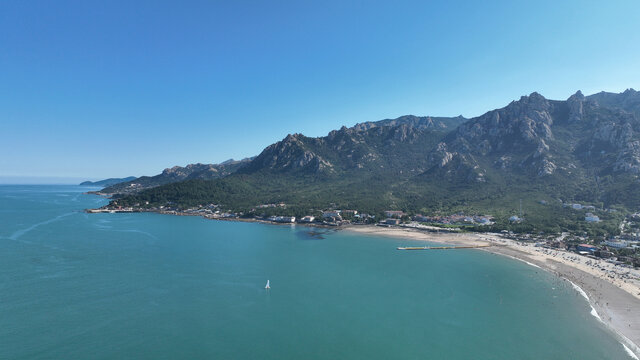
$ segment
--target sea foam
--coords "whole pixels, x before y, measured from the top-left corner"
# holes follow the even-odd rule
[[[625,351],[631,358],[636,360],[640,360],[636,355],[626,344],[630,344],[632,346],[637,350],[640,350],[637,346],[622,334],[618,332],[613,329],[614,331],[623,341],[620,342],[623,347],[624,347]],[[589,300],[590,300],[588,296],[584,290],[574,283],[568,280],[572,285],[576,291],[582,295],[589,303],[591,309],[590,313],[601,322],[604,323],[604,322],[595,309],[591,304]]]
[[[586,299],[589,304],[591,308],[590,314],[596,318],[600,321],[603,322],[601,318],[598,314],[595,308],[591,305],[590,300],[588,296],[584,290],[573,282],[569,280],[566,281],[569,281],[575,290]]]
[[[640,360],[625,344],[622,344],[624,348],[627,353],[631,358],[636,360]]]

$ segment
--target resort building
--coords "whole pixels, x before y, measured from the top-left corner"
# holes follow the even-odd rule
[[[585,216],[585,221],[590,222],[598,222],[600,221],[599,217],[595,215],[592,213],[587,213]]]
[[[341,215],[340,214],[340,210],[331,210],[329,211],[324,211],[322,217],[326,220],[335,222],[337,221],[341,221],[342,219]]]
[[[281,223],[294,223],[296,218],[295,219],[295,216],[288,217],[290,216],[272,216],[267,219],[270,221]]]
[[[629,246],[629,243],[626,241],[611,240],[607,240],[603,243],[607,246],[618,249],[625,248]]]
[[[384,213],[387,218],[399,218],[405,215],[406,214],[402,211],[385,211]]]
[[[578,244],[580,245],[576,245],[576,250],[579,252],[593,253],[594,252],[597,250],[599,250],[595,246],[587,244]]]
[[[323,217],[327,218],[332,217],[340,217],[341,215],[340,216],[341,211],[339,210],[330,210],[328,211],[324,211],[323,213]]]

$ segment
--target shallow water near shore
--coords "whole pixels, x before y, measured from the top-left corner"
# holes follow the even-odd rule
[[[78,358],[193,359],[271,359],[294,358],[317,359],[416,359],[630,359],[618,339],[595,318],[587,301],[566,281],[516,260],[476,250],[436,251],[395,251],[396,246],[413,245],[419,242],[305,227],[205,220],[201,218],[149,214],[84,214],[82,209],[103,205],[107,200],[83,193],[88,188],[69,186],[0,186],[0,359]],[[272,289],[263,289],[268,279]]]

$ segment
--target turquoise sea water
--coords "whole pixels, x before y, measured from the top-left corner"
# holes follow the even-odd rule
[[[416,252],[395,251],[395,247],[416,242],[299,227],[218,221],[152,214],[85,214],[81,210],[106,203],[102,198],[82,194],[87,188],[68,186],[0,186],[0,359],[629,359],[620,342],[591,315],[589,305],[567,282],[520,262],[475,250]],[[263,289],[268,278],[271,282],[271,291]]]

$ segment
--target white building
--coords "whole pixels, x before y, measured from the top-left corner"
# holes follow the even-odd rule
[[[324,211],[323,213],[323,217],[336,217],[340,216],[341,211],[339,210],[331,210],[327,211]]]
[[[607,246],[619,249],[621,248],[625,248],[629,246],[629,243],[626,241],[611,240],[607,240],[603,243]]]
[[[599,217],[595,215],[592,213],[587,213],[585,217],[585,221],[590,222],[598,222],[600,221]]]
[[[394,211],[388,210],[390,211],[385,211],[384,213],[387,218],[399,218],[405,215],[406,214],[402,211]]]

